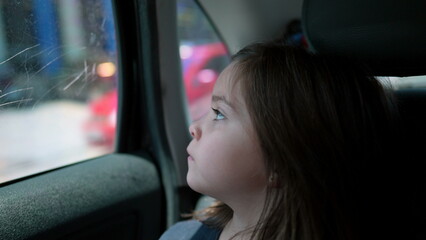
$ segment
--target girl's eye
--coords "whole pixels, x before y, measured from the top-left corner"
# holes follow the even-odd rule
[[[221,120],[225,119],[225,116],[217,109],[212,108],[213,112],[214,112],[215,116],[214,120]]]

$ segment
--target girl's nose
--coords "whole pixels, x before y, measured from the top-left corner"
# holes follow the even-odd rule
[[[200,130],[199,125],[198,127],[194,121],[190,126],[189,129],[189,131],[191,135],[194,139],[199,140],[201,136],[201,128]]]

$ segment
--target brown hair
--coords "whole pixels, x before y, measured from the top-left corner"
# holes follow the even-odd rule
[[[299,48],[289,47],[276,42],[251,45],[241,50],[233,57],[234,67],[242,92],[263,153],[268,174],[274,174],[279,186],[268,186],[265,205],[261,217],[252,234],[252,239],[290,239],[294,240],[339,239],[360,239],[363,233],[371,229],[376,218],[370,211],[381,203],[378,197],[383,181],[376,179],[376,172],[391,155],[387,150],[394,132],[396,110],[390,93],[360,65],[346,59],[335,57],[316,55]],[[232,217],[232,210],[225,203],[219,202],[197,215],[207,225],[223,228]],[[361,219],[368,214],[370,219]],[[365,200],[367,193],[370,198]]]

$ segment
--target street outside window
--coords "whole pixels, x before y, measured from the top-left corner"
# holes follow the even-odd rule
[[[2,0],[0,4],[0,159],[0,182],[3,182],[112,152],[114,148],[117,98],[114,97],[117,84],[117,57],[116,40],[111,1],[107,0],[54,0],[8,1]]]

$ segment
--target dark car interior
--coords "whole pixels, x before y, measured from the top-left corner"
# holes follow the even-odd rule
[[[185,150],[190,138],[187,128],[189,122],[182,83],[176,80],[176,76],[180,76],[178,37],[176,23],[176,2],[168,0],[136,0],[122,1],[114,0],[113,5],[118,39],[120,72],[119,97],[117,139],[115,153],[6,182],[0,185],[0,239],[158,239],[163,232],[174,223],[182,219],[181,214],[189,212],[195,208],[200,195],[189,189],[185,182],[187,154]],[[198,0],[197,2],[226,44],[231,54],[250,42],[260,41],[280,36],[287,23],[294,19],[301,19],[304,36],[311,50],[317,53],[353,57],[367,64],[375,76],[396,76],[401,77],[426,75],[426,1],[420,0],[401,1],[395,0],[272,0],[259,1],[239,0]],[[395,198],[400,199],[402,204],[394,206],[396,219],[406,234],[402,239],[426,240],[426,166],[425,162],[426,138],[426,89],[406,89],[395,91],[402,121],[400,139],[395,139],[400,145],[400,160],[389,164],[400,166],[401,171],[386,174],[395,176]]]
[[[319,53],[354,57],[366,63],[375,76],[413,76],[426,74],[426,48],[423,44],[426,40],[425,32],[421,30],[426,24],[426,19],[422,15],[426,9],[426,3],[419,1],[404,2],[400,1],[323,1],[307,0],[304,4],[304,30],[312,47]],[[401,116],[402,124],[401,128],[402,136],[394,141],[401,141],[400,147],[401,155],[393,164],[399,169],[392,175],[398,183],[395,187],[394,194],[401,204],[394,206],[395,216],[405,216],[406,219],[396,218],[395,221],[400,221],[400,226],[407,229],[403,239],[426,239],[426,223],[424,202],[426,201],[424,149],[426,149],[426,144],[424,137],[426,131],[424,123],[426,119],[423,110],[426,106],[426,98],[425,91],[421,89],[406,89],[396,91],[397,103]],[[319,10],[323,6],[329,6]],[[381,176],[380,171],[376,175]]]

